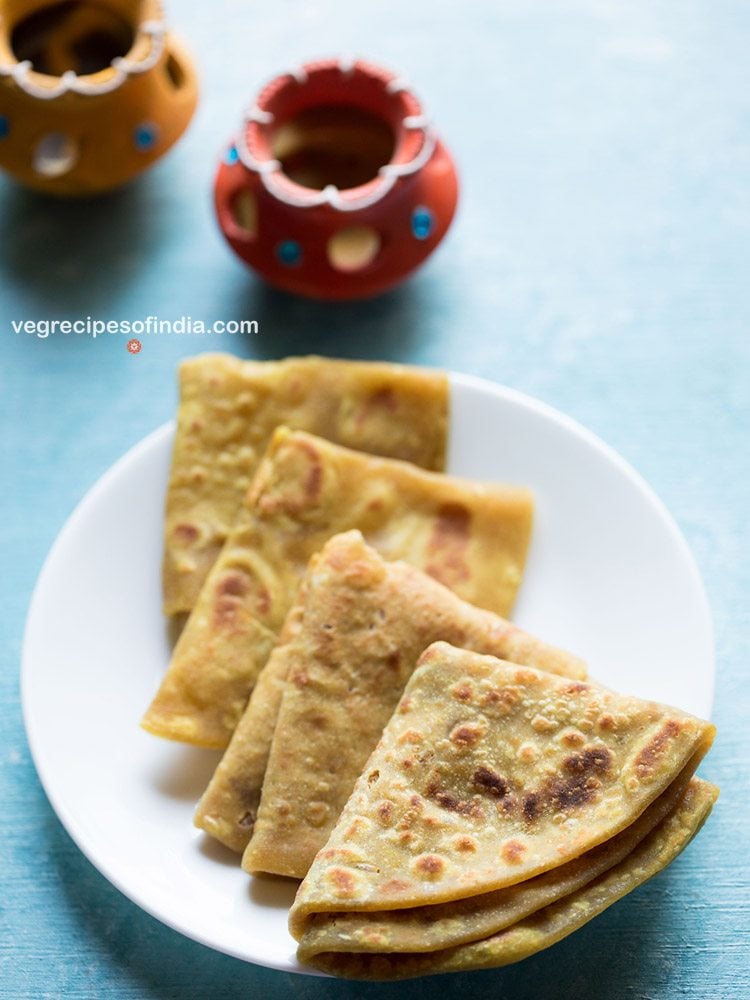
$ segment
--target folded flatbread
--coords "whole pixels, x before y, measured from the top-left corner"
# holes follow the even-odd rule
[[[311,357],[269,362],[245,361],[225,354],[208,354],[185,360],[180,367],[180,401],[166,507],[163,577],[165,614],[175,614],[192,610],[204,581],[234,523],[243,498],[275,428],[281,424],[304,430],[362,451],[406,460],[437,472],[444,468],[448,413],[448,383],[445,373],[385,363],[354,362]]]
[[[669,865],[689,843],[705,821],[717,797],[718,788],[695,777],[678,794],[676,802],[664,818],[645,834],[669,799],[669,791],[658,798],[633,825],[615,838],[611,850],[606,843],[578,860],[593,864],[593,878],[566,876],[558,880],[553,871],[496,894],[510,897],[498,906],[511,921],[498,930],[483,937],[428,952],[377,949],[378,939],[391,942],[402,930],[397,921],[404,911],[390,911],[378,925],[375,914],[370,915],[368,948],[357,951],[357,942],[346,941],[347,922],[336,923],[342,915],[325,914],[320,934],[315,918],[309,918],[297,952],[301,960],[331,974],[365,980],[392,980],[442,973],[501,967],[521,960],[560,941]],[[471,899],[466,901],[468,917],[453,920],[463,930],[472,923]],[[424,928],[430,929],[429,917],[422,915]],[[558,897],[558,889],[568,889]],[[553,894],[555,902],[545,902]]]
[[[311,556],[335,533],[357,527],[387,559],[401,558],[425,570],[469,602],[507,616],[521,580],[532,523],[532,497],[527,489],[497,485],[485,485],[425,471],[410,463],[372,456],[338,446],[315,436],[282,428],[276,431],[228,539],[210,573],[177,644],[168,670],[142,725],[157,735],[210,747],[225,748],[244,709],[253,686],[275,642]]]
[[[540,909],[578,890],[623,860],[679,803],[699,761],[693,758],[671,785],[625,830],[572,861],[535,877],[503,889],[444,903],[386,911],[353,911],[313,914],[308,919],[300,947],[302,955],[326,952],[390,953],[432,952],[482,939],[510,926]]]
[[[493,613],[469,605],[431,577],[404,562],[386,562],[355,530],[333,537],[310,563],[298,599],[288,617],[284,637],[261,674],[247,709],[200,804],[195,823],[235,850],[242,850],[253,835],[242,862],[245,868],[302,878],[320,847],[324,844],[361,771],[391,715],[423,649],[438,639],[574,678],[586,676],[582,660],[534,638]],[[254,825],[262,783],[262,800]]]
[[[685,767],[707,751],[715,732],[713,725],[673,708],[613,693],[591,682],[574,681],[452,647],[442,641],[427,648],[375,750],[371,756],[325,847],[321,850],[301,886],[289,917],[292,933],[300,939],[312,914],[403,909],[463,899],[515,885],[572,861],[628,828],[672,783]]]

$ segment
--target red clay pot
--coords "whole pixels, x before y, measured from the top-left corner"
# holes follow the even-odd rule
[[[236,142],[227,149],[216,176],[215,201],[220,228],[237,255],[274,286],[297,294],[329,300],[355,299],[381,293],[400,282],[426,259],[446,233],[457,205],[458,185],[453,161],[429,124],[421,104],[407,85],[392,73],[366,62],[331,59],[309,63],[268,83],[246,115]]]

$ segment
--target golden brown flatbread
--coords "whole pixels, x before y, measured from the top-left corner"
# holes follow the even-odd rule
[[[386,363],[358,362],[309,357],[267,362],[245,361],[226,354],[207,354],[185,360],[179,368],[180,402],[166,508],[163,578],[165,614],[191,611],[197,600],[203,583],[230,532],[258,464],[276,427],[282,424],[307,431],[355,449],[405,460],[437,472],[444,468],[448,415],[448,383],[445,373]]]
[[[299,950],[301,960],[331,974],[362,980],[394,980],[434,974],[501,967],[519,961],[560,941],[669,865],[681,852],[700,829],[718,796],[718,788],[694,777],[680,794],[676,805],[650,832],[638,839],[641,829],[632,830],[637,841],[629,852],[619,858],[621,846],[630,838],[628,830],[618,836],[617,861],[597,874],[554,902],[544,905],[500,930],[485,937],[430,952],[405,952],[349,951],[343,947],[343,933],[337,945],[341,950],[318,951],[318,946],[327,944],[325,938],[317,941],[315,923],[303,934]],[[515,886],[515,899],[508,904],[520,913],[544,900],[546,895],[540,882],[554,878],[553,872]],[[387,941],[395,933],[389,922],[400,914],[393,910],[379,930]],[[658,799],[633,826],[642,828],[645,819],[650,823],[660,803]],[[595,849],[608,862],[613,855],[605,849]],[[533,897],[529,900],[523,900],[525,892]],[[379,933],[373,922],[373,937]]]
[[[277,644],[260,673],[247,706],[199,804],[195,816],[195,825],[231,849],[241,854],[247,846],[254,827],[274,731],[287,675],[287,660],[283,651],[302,620],[305,591],[303,584],[294,607],[290,611]]]
[[[483,939],[509,927],[542,908],[575,892],[625,859],[637,846],[679,804],[699,762],[696,755],[670,786],[625,830],[577,858],[538,876],[502,889],[445,903],[387,911],[353,911],[314,914],[308,918],[300,946],[300,956],[329,952],[392,953],[433,952]]]
[[[438,638],[577,679],[586,676],[582,660],[534,638],[495,614],[471,606],[433,579],[405,562],[388,562],[366,544],[360,531],[352,531],[333,537],[309,565],[300,594],[285,624],[286,639],[272,653],[223,759],[199,805],[195,823],[235,850],[242,850],[253,835],[242,862],[246,869],[303,877],[318,849],[324,844],[366,760],[379,739],[421,652]],[[263,793],[255,826],[253,822],[263,783]]]
[[[425,471],[409,463],[366,455],[299,431],[276,430],[231,534],[211,572],[176,647],[167,673],[142,725],[157,735],[210,747],[226,747],[292,602],[310,557],[335,533],[357,527],[387,559],[401,558],[425,570],[469,602],[507,616],[521,580],[531,530],[533,503],[529,490],[499,485],[485,485]]]
[[[291,932],[299,939],[311,913],[399,909],[451,901],[512,886],[569,862],[622,832],[665,790],[692,759],[709,748],[715,731],[711,724],[667,706],[616,694],[591,682],[574,681],[439,643],[427,649],[323,850],[318,855],[301,886],[290,915]]]

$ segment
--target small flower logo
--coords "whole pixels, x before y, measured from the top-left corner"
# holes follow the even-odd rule
[[[127,348],[128,352],[134,355],[139,353],[142,349],[142,345],[140,340],[134,338],[128,341]]]

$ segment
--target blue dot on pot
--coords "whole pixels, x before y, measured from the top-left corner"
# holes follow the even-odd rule
[[[236,146],[232,144],[226,151],[224,157],[224,162],[228,165],[233,165],[237,163],[239,159],[239,154]]]
[[[302,249],[299,243],[294,240],[288,239],[279,243],[276,248],[276,254],[279,261],[284,265],[290,267],[298,265],[302,259]]]
[[[0,140],[5,139],[9,135],[10,131],[10,122],[6,115],[0,115]]]
[[[434,218],[432,212],[427,208],[423,206],[417,206],[414,210],[412,216],[412,232],[415,238],[419,240],[427,239],[432,234],[434,227]]]
[[[137,149],[144,152],[149,151],[155,146],[158,136],[158,131],[157,126],[151,123],[142,123],[135,128],[134,135],[134,142]]]

